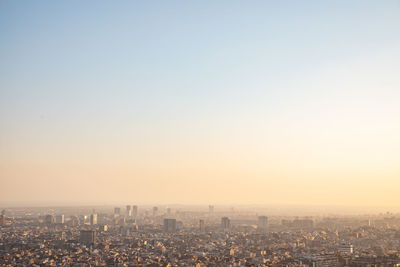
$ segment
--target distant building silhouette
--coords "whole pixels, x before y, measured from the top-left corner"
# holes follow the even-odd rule
[[[259,216],[258,219],[258,230],[262,230],[263,231],[267,230],[268,224],[268,217],[266,216]]]
[[[60,224],[64,224],[64,214],[60,214],[62,215],[57,215],[55,218],[55,223]]]
[[[153,210],[153,216],[157,216],[158,212],[158,207],[154,206],[156,207],[153,207],[152,212]]]
[[[222,217],[221,220],[221,227],[225,230],[229,230],[230,226],[230,219],[227,217]]]
[[[177,229],[177,224],[176,219],[170,219],[166,218],[165,220],[164,218],[164,231],[167,232],[175,232]]]
[[[55,217],[52,215],[49,214],[45,216],[45,223],[48,224],[54,224],[55,222]]]
[[[82,244],[89,245],[95,245],[96,241],[96,231],[94,230],[81,230],[80,233],[80,241]]]
[[[205,221],[201,219],[200,221],[199,219],[199,230],[201,231],[205,231]]]
[[[132,208],[132,215],[135,219],[137,217],[138,213],[138,206],[134,205]]]
[[[114,215],[120,215],[121,209],[119,207],[115,207],[114,210]]]
[[[1,214],[0,217],[0,226],[5,226],[6,224],[6,218],[5,214]]]

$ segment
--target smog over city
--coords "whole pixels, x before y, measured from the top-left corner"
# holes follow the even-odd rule
[[[0,266],[166,266],[365,267],[400,267],[400,0],[274,1],[270,0],[170,1],[92,1],[22,1],[2,0],[0,7]]]

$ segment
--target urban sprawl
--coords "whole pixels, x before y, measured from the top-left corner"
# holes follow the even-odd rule
[[[3,211],[0,218],[0,266],[197,266],[260,266],[315,267],[400,267],[400,216],[391,213],[351,216],[324,216],[320,215],[304,217],[263,214],[252,210],[223,209],[215,206],[191,208],[157,206],[153,207],[128,205],[123,207],[8,208]]]

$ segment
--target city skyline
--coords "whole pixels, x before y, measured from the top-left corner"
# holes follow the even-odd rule
[[[192,205],[310,205],[354,207],[400,207],[400,89],[400,1],[387,1],[284,2],[256,1],[245,3],[239,1],[197,2],[137,2],[121,1],[116,4],[104,1],[32,2],[4,1],[0,3],[0,123],[0,205],[88,204],[126,203],[130,205],[146,203],[174,203]]]

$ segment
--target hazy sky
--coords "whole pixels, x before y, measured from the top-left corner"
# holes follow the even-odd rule
[[[0,1],[0,203],[98,203],[121,202],[138,203],[293,204],[400,205],[400,1],[75,1]]]

